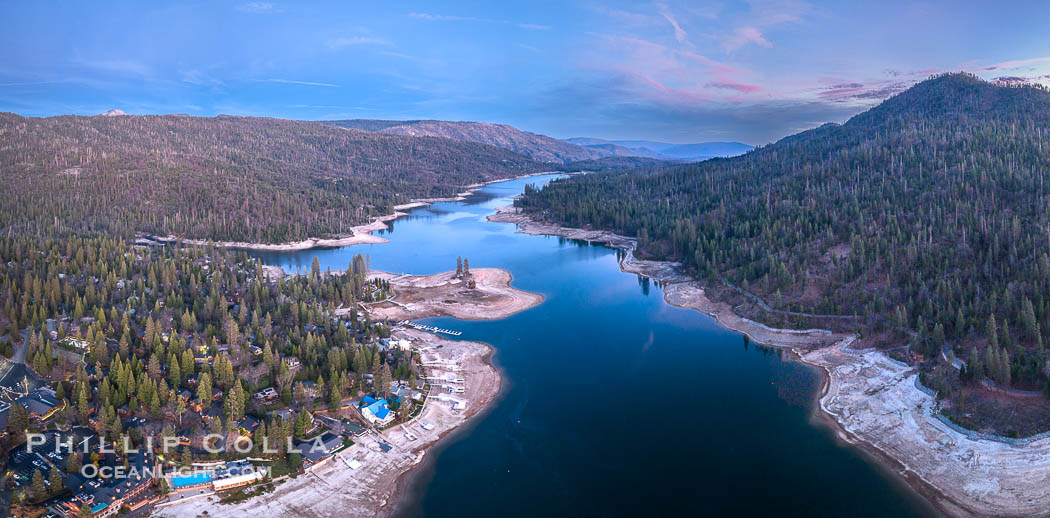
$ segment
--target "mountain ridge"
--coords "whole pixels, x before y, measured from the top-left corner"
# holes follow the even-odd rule
[[[595,159],[610,156],[609,153],[569,143],[543,135],[523,131],[506,124],[466,121],[416,120],[401,121],[365,119],[318,121],[327,125],[373,132],[417,137],[422,136],[432,136],[491,145],[510,150],[532,159],[542,162],[567,164],[575,161]]]
[[[308,122],[239,116],[197,117],[173,115],[65,116],[36,118],[0,112],[0,203],[0,233],[107,233],[127,237],[138,231],[216,240],[276,243],[343,234],[374,216],[389,213],[392,206],[416,198],[453,196],[468,184],[518,176],[546,169],[545,165],[500,147],[433,137],[416,138],[336,128]]]
[[[1050,130],[1050,90],[1033,86],[998,86],[961,73],[930,78],[843,123],[829,124],[786,137],[741,156],[697,163],[573,177],[529,192],[517,203],[532,216],[561,225],[594,227],[638,237],[640,256],[679,260],[710,289],[710,293],[733,303],[747,317],[775,326],[838,325],[836,320],[811,321],[783,317],[750,304],[722,280],[765,299],[772,308],[804,314],[861,315],[863,344],[906,353],[898,359],[917,362],[924,384],[946,397],[983,398],[978,382],[986,377],[1003,386],[1050,393],[1050,358],[1045,337],[1050,336],[1050,263],[1046,229],[1050,227]],[[1009,410],[984,399],[983,408],[946,406],[949,416],[958,423],[1004,435],[1036,433],[1050,429],[1050,407],[1019,419],[1003,419]],[[968,362],[963,373],[937,366],[942,350]]]
[[[696,161],[719,157],[730,157],[745,153],[753,149],[753,146],[737,142],[721,142],[717,141],[686,144],[676,144],[664,142],[644,140],[609,140],[591,137],[575,137],[564,140],[573,143],[589,147],[596,147],[609,145],[624,149],[626,153],[634,153],[641,156],[666,160],[677,160]]]

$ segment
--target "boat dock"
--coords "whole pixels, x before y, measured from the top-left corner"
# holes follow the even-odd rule
[[[441,333],[448,334],[452,336],[461,336],[462,332],[420,324],[419,324],[406,320],[398,322],[399,325],[410,327],[420,330],[435,333]]]

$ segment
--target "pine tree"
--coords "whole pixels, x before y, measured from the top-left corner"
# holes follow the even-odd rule
[[[38,468],[34,472],[32,476],[31,489],[31,493],[34,499],[41,499],[47,496],[47,492],[43,476]]]
[[[997,329],[998,328],[994,314],[990,315],[987,323],[986,330],[987,338],[989,343],[992,348],[998,349],[999,343]]]
[[[52,468],[49,473],[50,491],[53,493],[57,493],[61,491],[63,487],[63,480],[60,472],[57,468]]]

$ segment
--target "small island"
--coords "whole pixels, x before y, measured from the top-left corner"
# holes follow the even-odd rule
[[[369,305],[369,313],[377,320],[396,321],[444,316],[465,320],[501,319],[539,304],[545,299],[542,295],[523,291],[510,286],[511,274],[506,270],[494,268],[482,268],[470,270],[468,265],[467,271],[459,273],[452,271],[423,276],[396,274],[385,272],[370,272],[371,278],[381,279],[388,282],[393,293],[393,298]]]

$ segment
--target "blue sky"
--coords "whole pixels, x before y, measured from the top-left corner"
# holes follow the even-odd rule
[[[222,2],[5,2],[1,3],[0,109],[25,115],[94,114],[113,108],[132,113],[238,114],[301,119],[374,118],[424,118],[497,122],[557,137],[643,138],[683,143],[725,139],[760,144],[830,121],[840,121],[935,72],[965,70],[989,79],[1017,76],[1050,84],[1050,5],[1043,2],[807,2],[802,0],[613,2],[492,2],[479,2]]]

